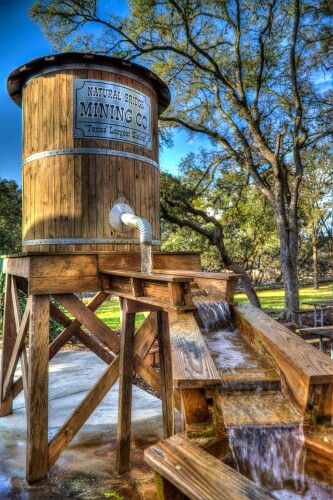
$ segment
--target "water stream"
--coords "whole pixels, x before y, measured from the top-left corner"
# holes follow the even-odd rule
[[[143,243],[140,245],[141,257],[141,272],[147,274],[151,274],[152,272],[152,245]]]
[[[270,491],[274,497],[280,500],[302,498],[318,499],[312,496],[304,495],[305,491],[309,492],[309,481],[305,486],[304,477],[304,467],[306,454],[304,444],[303,424],[294,424],[283,425],[279,420],[274,425],[254,424],[240,425],[242,420],[239,411],[244,408],[245,415],[253,413],[258,418],[261,411],[266,412],[266,407],[256,404],[260,400],[266,403],[271,397],[273,402],[267,410],[274,413],[276,409],[274,401],[278,397],[283,398],[278,384],[273,390],[267,383],[262,386],[257,385],[255,391],[249,392],[245,389],[237,389],[237,385],[229,386],[236,388],[236,393],[231,390],[230,394],[236,396],[226,400],[228,404],[227,413],[235,414],[235,425],[226,424],[226,413],[224,417],[231,454],[229,459],[230,463],[237,471]],[[205,341],[221,374],[221,381],[235,377],[245,376],[253,377],[256,385],[261,375],[269,373],[272,368],[252,347],[249,343],[234,327],[228,302],[213,302],[203,301],[196,304],[201,321],[205,331]],[[243,408],[239,406],[229,408],[229,404],[236,404],[237,394],[247,402]],[[266,421],[261,414],[262,422]],[[317,498],[326,498],[324,495]]]
[[[301,424],[290,427],[271,428],[267,427],[232,427],[228,428],[228,434],[229,444],[233,457],[235,466],[240,473],[245,475],[255,483],[271,490],[276,490],[290,489],[297,493],[302,491],[304,484],[304,467],[305,455],[303,425]]]
[[[207,332],[212,331],[223,329],[229,329],[233,328],[232,319],[229,305],[227,301],[221,301],[217,302],[209,301],[197,301],[196,306],[205,331]]]

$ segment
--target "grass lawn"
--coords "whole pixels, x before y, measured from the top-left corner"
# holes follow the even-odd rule
[[[305,287],[300,289],[300,302],[301,308],[311,308],[311,306],[303,305],[301,302],[309,300],[322,300],[333,299],[333,283],[326,283],[321,285],[320,285],[319,289],[315,289],[312,287]],[[284,305],[284,291],[281,287],[281,289],[274,289],[259,291],[258,294],[262,307],[267,308],[273,308],[282,309]],[[242,293],[237,293],[235,299],[239,302],[249,302],[246,296]]]
[[[114,299],[106,301],[100,306],[96,312],[96,315],[109,327],[113,330],[120,330],[120,310],[119,303],[118,299],[114,298]],[[145,317],[145,313],[136,313],[136,325],[137,327],[141,325]]]
[[[120,312],[118,299],[112,299],[112,300],[104,302],[97,311],[97,316],[107,324],[111,329],[116,330],[120,328]],[[333,283],[326,284],[322,284],[318,290],[316,290],[311,287],[301,288],[300,293],[301,308],[311,308],[311,306],[302,306],[302,301],[310,300],[333,299]],[[284,289],[280,289],[266,290],[258,292],[262,307],[282,309],[284,304]],[[238,302],[248,302],[247,297],[243,294],[238,293],[235,298]],[[145,315],[142,313],[137,314],[136,325],[138,326],[143,322]]]

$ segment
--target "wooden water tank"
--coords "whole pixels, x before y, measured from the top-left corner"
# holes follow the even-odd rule
[[[136,215],[146,218],[152,224],[153,244],[159,246],[160,232],[158,143],[158,115],[166,109],[170,101],[169,89],[157,76],[144,67],[111,57],[77,53],[65,53],[34,60],[12,72],[8,79],[8,90],[11,97],[22,108],[23,132],[23,251],[27,253],[46,252],[53,253],[135,251],[138,247],[138,235],[134,229],[128,232],[118,232],[113,230],[109,222],[109,211],[115,202],[124,202],[132,207]]]

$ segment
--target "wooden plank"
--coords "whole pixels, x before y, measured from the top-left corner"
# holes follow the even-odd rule
[[[53,294],[54,298],[68,310],[75,318],[108,347],[115,353],[119,353],[120,341],[113,331],[106,326],[105,323],[95,316],[93,312],[88,309],[78,298],[73,295],[59,294]]]
[[[27,351],[25,345],[22,350],[20,358],[22,375],[22,380],[24,395],[25,402],[26,408],[28,407],[28,403],[29,393],[28,394],[29,389],[28,385],[28,381],[29,371],[28,373],[29,368],[28,364]]]
[[[4,398],[6,399],[9,395],[11,388],[12,382],[17,364],[19,358],[22,350],[24,346],[25,338],[29,325],[29,319],[31,304],[31,296],[29,296],[27,302],[25,310],[22,319],[20,323],[11,358],[8,368],[3,387]]]
[[[101,280],[99,276],[92,275],[94,276],[82,276],[66,277],[58,276],[55,280],[55,277],[34,277],[29,279],[29,294],[32,295],[38,294],[40,295],[44,294],[46,295],[56,293],[60,294],[71,293],[92,292],[102,290]]]
[[[3,266],[3,272],[10,275],[18,276],[28,278],[30,269],[30,258],[25,256],[23,257],[9,257],[4,259]]]
[[[42,296],[34,296],[31,303],[29,347],[30,360],[29,365],[28,388],[29,396],[27,410],[27,444],[26,477],[29,484],[39,481],[47,477],[48,469],[48,362],[49,326],[49,298]]]
[[[131,419],[132,397],[133,367],[133,354],[135,323],[135,313],[129,313],[123,310],[122,315],[122,328],[120,352],[119,377],[118,419],[117,432],[117,442],[116,469],[119,474],[126,472],[129,468],[131,433]]]
[[[225,281],[233,280],[237,281],[241,276],[240,274],[236,274],[232,272],[228,273],[223,273],[207,272],[178,269],[166,268],[168,269],[154,269],[154,272],[161,274],[181,276],[192,278],[194,279],[199,278],[210,280]],[[186,263],[184,263],[184,267],[186,267]]]
[[[181,393],[182,407],[182,411],[184,419],[186,426],[198,424],[210,424],[210,417],[206,399],[205,389],[182,389]]]
[[[168,312],[163,311],[157,311],[157,335],[159,347],[160,368],[161,386],[161,393],[163,417],[163,432],[164,438],[171,437],[174,433],[174,424],[173,385],[172,368],[171,351]]]
[[[113,354],[100,343],[90,334],[81,329],[75,332],[75,336],[78,340],[95,354],[101,359],[109,365],[115,358],[114,354]]]
[[[49,468],[53,465],[61,453],[66,447],[99,404],[117,380],[119,369],[119,355],[117,355],[100,378],[67,420],[51,441],[49,445]],[[156,322],[156,317],[153,312],[143,323],[136,334],[135,339],[134,348],[137,353],[134,359],[135,368],[142,365],[140,356],[145,356],[155,338],[156,332],[155,326]],[[158,380],[156,376],[153,387],[158,393]],[[93,352],[100,356],[101,351],[97,348]],[[142,370],[139,375],[144,377],[147,368],[144,368],[144,374]]]
[[[134,362],[134,369],[141,378],[162,398],[161,383],[161,376],[159,372],[148,364],[148,363],[139,356],[135,354],[133,364]]]
[[[176,435],[145,450],[144,455],[145,461],[156,471],[190,499],[195,500],[226,500],[235,499],[239,500],[252,499],[261,500],[273,497],[269,493],[230,467],[198,447],[182,436]]]
[[[258,339],[264,345],[272,357],[283,374],[290,389],[294,397],[302,410],[305,411],[307,405],[309,393],[309,386],[312,384],[333,384],[333,364],[330,358],[292,332],[283,325],[271,318],[259,309],[247,304],[239,304],[235,309],[235,315],[236,325],[243,335],[247,337],[255,349]]]
[[[19,330],[21,320],[20,307],[18,295],[18,291],[17,287],[16,278],[15,276],[12,276],[11,283],[11,290],[13,307],[14,319],[17,333]]]
[[[53,318],[61,324],[66,327],[57,337],[50,345],[50,358],[51,360],[59,350],[75,333],[80,331],[81,324],[79,320],[75,319],[72,321],[60,310],[50,301],[50,313]],[[98,292],[88,303],[86,307],[92,312],[96,311],[101,304],[108,298],[108,295],[103,292]]]
[[[165,310],[176,312],[191,311],[196,310],[195,304],[190,304],[183,306],[174,306],[168,303],[165,298],[163,299],[159,298],[157,299],[150,297],[136,297],[131,293],[126,292],[105,286],[104,291],[116,296],[122,297],[128,299],[137,301],[139,303],[150,305],[154,307],[159,309],[163,308]]]
[[[78,431],[104,398],[117,380],[119,371],[119,354],[107,368],[102,375],[86,395],[78,407],[73,412],[62,427],[52,439],[49,444],[48,461],[48,466],[50,469],[61,453],[75,436]]]
[[[169,281],[168,286],[169,295],[171,303],[175,306],[181,306],[185,305],[185,300],[182,285],[181,283],[176,283],[170,282]]]
[[[172,273],[177,274],[178,270],[182,270],[186,269],[201,272],[200,255],[198,252],[194,253],[181,252],[177,253],[171,252],[157,252],[153,251],[153,268],[157,272],[163,272],[167,269],[173,270]],[[98,267],[105,269],[131,270],[139,272],[141,268],[141,254],[137,252],[126,253],[120,251],[116,254],[98,255]]]
[[[172,363],[174,387],[181,388],[201,388],[220,385],[220,376],[211,357],[195,319],[193,313],[188,312],[175,315],[175,316],[170,322],[170,334],[172,357]]]
[[[127,270],[119,270],[103,268],[99,268],[100,273],[103,273],[108,275],[121,276],[132,278],[137,278],[141,280],[169,282],[180,283],[187,283],[191,281],[191,277],[187,276],[178,275],[160,274],[154,272],[150,274],[135,271]]]
[[[131,288],[132,286],[132,292],[135,298],[136,297],[143,296],[144,292],[143,294],[142,280],[141,280],[137,278],[130,278]]]
[[[29,276],[30,278],[37,277],[45,278],[52,277],[70,277],[97,276],[97,255],[42,255],[40,256],[30,256],[30,271]]]
[[[15,344],[16,330],[13,305],[11,289],[11,283],[12,277],[8,273],[6,276],[6,285],[3,322],[3,331],[2,354],[1,361],[0,384],[0,416],[5,416],[12,413],[12,408],[13,394],[10,394],[5,400],[3,390],[4,382],[12,356],[12,354]],[[11,378],[11,385],[13,381]]]
[[[180,252],[176,253],[172,252],[153,252],[153,269],[160,270],[164,270],[168,269],[177,271],[180,270],[198,271],[199,273],[202,269],[200,259],[200,253],[192,252]]]

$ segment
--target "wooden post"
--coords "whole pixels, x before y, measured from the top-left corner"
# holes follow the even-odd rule
[[[168,313],[165,311],[157,311],[157,334],[159,346],[160,367],[161,387],[161,393],[163,416],[163,432],[164,438],[168,438],[174,434],[174,415],[173,392],[172,366],[171,355],[170,335],[169,328]]]
[[[26,473],[27,482],[31,484],[47,477],[48,469],[48,368],[49,354],[48,350],[49,344],[49,296],[32,296],[30,322],[30,329],[29,346],[30,356],[28,380],[27,430],[27,450]]]
[[[127,312],[126,300],[124,300],[122,306],[122,332],[120,350],[119,383],[118,415],[117,442],[116,470],[120,475],[129,469],[131,428],[132,387],[133,373],[133,353],[135,326],[135,313]]]
[[[12,413],[13,396],[11,388],[9,395],[8,394],[5,400],[4,395],[4,383],[11,359],[15,343],[16,333],[16,329],[12,296],[11,289],[12,276],[7,273],[6,280],[6,285],[3,322],[3,337],[2,352],[0,376],[0,416],[5,416]],[[10,382],[10,386],[12,387],[13,377],[12,375]]]

